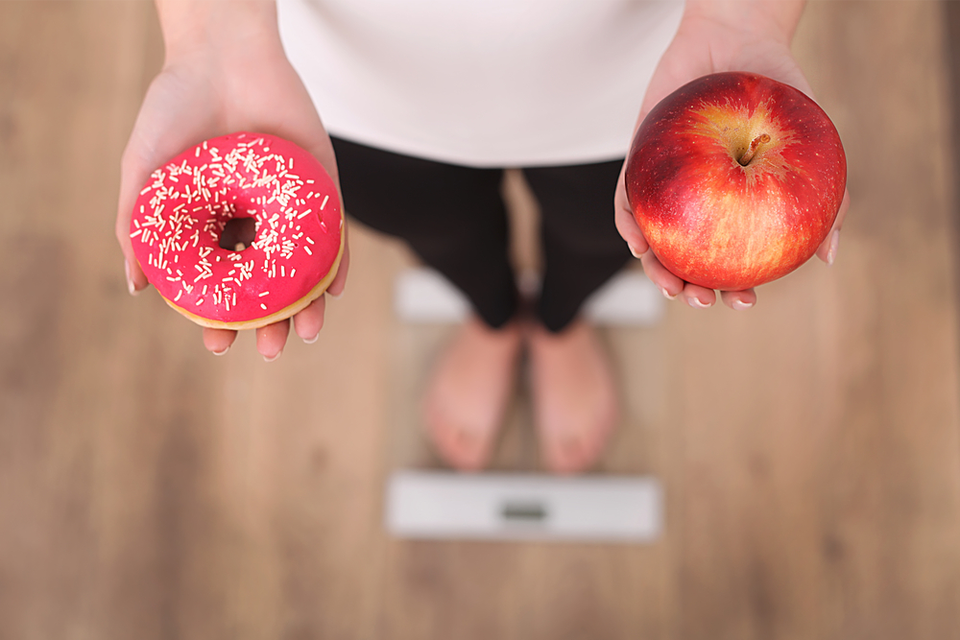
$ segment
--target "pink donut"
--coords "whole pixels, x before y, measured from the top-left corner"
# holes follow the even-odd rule
[[[239,330],[260,327],[290,317],[322,295],[336,274],[344,247],[343,216],[335,184],[314,156],[290,141],[266,134],[237,133],[208,140],[188,150],[155,171],[136,202],[130,229],[134,252],[147,278],[169,305],[201,326]]]

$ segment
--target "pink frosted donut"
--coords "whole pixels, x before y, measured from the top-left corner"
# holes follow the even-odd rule
[[[183,153],[155,171],[138,198],[131,223],[130,234],[135,254],[149,281],[171,307],[202,326],[237,330],[259,327],[290,317],[323,294],[336,274],[344,248],[343,217],[335,185],[323,167],[311,154],[289,141],[266,134],[238,133],[210,139]]]

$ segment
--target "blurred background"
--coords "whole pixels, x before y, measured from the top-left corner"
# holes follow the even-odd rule
[[[758,308],[746,313],[670,305],[659,325],[604,330],[621,377],[627,415],[598,473],[655,475],[666,492],[665,534],[652,545],[400,541],[383,529],[383,482],[398,467],[437,467],[416,426],[416,397],[426,366],[450,327],[401,325],[392,314],[393,278],[413,261],[402,248],[355,225],[352,229],[352,263],[346,296],[327,305],[327,324],[317,345],[292,340],[281,360],[266,365],[246,334],[224,358],[213,358],[202,348],[199,329],[167,308],[153,290],[130,298],[113,234],[120,157],[146,87],[162,62],[162,42],[150,2],[88,1],[0,1],[0,639],[306,638],[931,639],[960,638],[960,424],[958,343],[954,54],[959,23],[956,5],[932,1],[810,2],[795,41],[795,54],[847,146],[852,204],[834,267],[815,261],[761,290]],[[523,392],[519,393],[494,467],[517,472],[539,469]],[[512,177],[507,187],[523,230],[517,260],[536,260],[522,242],[536,224],[522,185]]]

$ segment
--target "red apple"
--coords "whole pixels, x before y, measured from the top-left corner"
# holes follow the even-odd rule
[[[846,159],[838,132],[824,111],[800,90],[760,75],[740,72],[707,75],[685,85],[658,103],[636,131],[626,166],[626,191],[634,216],[655,255],[667,269],[685,281],[713,289],[733,291],[744,290],[781,277],[799,267],[813,255],[829,233],[841,205],[846,183]]]

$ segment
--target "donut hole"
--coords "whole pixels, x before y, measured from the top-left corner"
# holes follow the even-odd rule
[[[219,247],[226,250],[240,252],[252,245],[256,238],[256,222],[255,218],[249,217],[240,217],[231,219],[226,222],[219,239]]]

